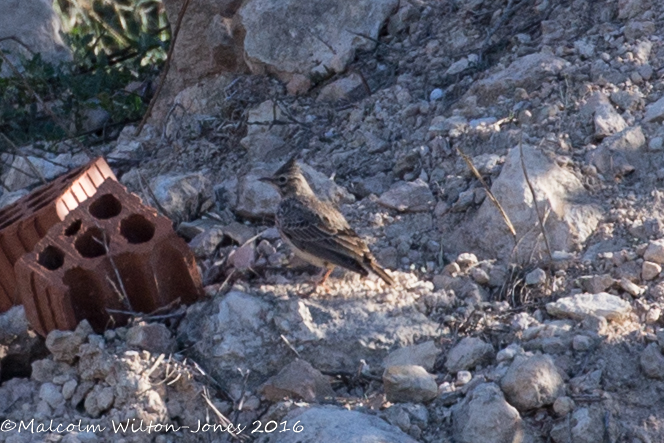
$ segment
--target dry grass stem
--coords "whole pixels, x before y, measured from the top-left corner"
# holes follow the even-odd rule
[[[455,147],[458,153],[463,159],[466,163],[471,171],[480,182],[484,188],[489,198],[499,211],[508,229],[513,237],[515,244],[517,240],[517,235],[514,227],[505,211],[500,204],[493,194],[488,185],[482,177],[478,170],[475,167],[471,160],[459,147]]]
[[[519,142],[520,158],[521,164],[525,179],[531,193],[541,232],[544,238],[545,243],[548,255],[551,260],[552,258],[552,254],[549,242],[548,237],[544,228],[544,224],[543,217],[540,212],[536,194],[532,185],[529,178],[525,164],[523,152],[522,147],[522,141]]]

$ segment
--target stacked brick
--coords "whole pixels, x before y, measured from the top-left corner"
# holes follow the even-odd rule
[[[30,252],[37,243],[47,232],[52,227],[63,220],[70,211],[95,194],[98,187],[107,180],[117,180],[108,165],[101,157],[86,165],[76,169],[35,190],[31,193],[12,204],[0,210],[0,312],[4,312],[20,302],[16,290],[16,283],[14,271],[14,265],[25,253]]]
[[[87,319],[97,332],[126,323],[131,312],[148,313],[176,302],[191,303],[203,296],[201,280],[193,255],[185,242],[174,233],[170,219],[158,215],[152,208],[143,205],[138,197],[129,193],[117,181],[103,159],[99,159],[35,191],[0,213],[0,223],[5,226],[0,232],[0,306],[5,309],[18,302],[23,304],[29,322],[39,334],[44,335],[55,329],[74,329],[81,320]]]

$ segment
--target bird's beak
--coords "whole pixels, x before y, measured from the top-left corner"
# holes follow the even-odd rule
[[[258,180],[265,183],[272,184],[273,182],[273,181],[272,177],[262,177],[258,179]]]

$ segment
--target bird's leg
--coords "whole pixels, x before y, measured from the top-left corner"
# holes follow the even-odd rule
[[[324,290],[325,291],[329,291],[329,289],[326,284],[326,281],[333,270],[335,268],[329,268],[323,267],[319,273],[316,277],[320,280],[315,283],[315,289],[316,291],[320,288]]]

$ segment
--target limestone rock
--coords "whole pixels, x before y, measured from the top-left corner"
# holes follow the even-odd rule
[[[60,36],[61,24],[59,17],[55,12],[51,2],[40,0],[26,0],[21,2],[5,1],[0,2],[0,49],[10,54],[10,59],[15,65],[19,64],[21,55],[30,59],[33,53],[39,53],[42,59],[53,64],[71,60],[71,53]],[[7,64],[3,62],[0,77],[13,76],[13,72]],[[8,37],[16,37],[30,49],[28,50],[14,40],[6,39]]]
[[[507,372],[501,381],[501,387],[509,402],[519,410],[524,411],[552,404],[556,398],[564,393],[564,383],[550,356],[546,355],[538,355],[533,357],[519,356],[515,357]]]
[[[365,34],[371,39],[376,39],[379,31],[387,17],[398,5],[398,0],[362,0],[354,2],[347,2],[340,0],[315,0],[304,3],[292,0],[281,1],[275,0],[252,0],[244,3],[237,14],[238,25],[244,30],[244,44],[245,60],[254,74],[259,74],[267,71],[278,75],[282,81],[288,82],[296,75],[301,75],[315,81],[328,76],[330,72],[342,72],[353,58],[356,49],[370,49],[375,45],[372,40],[357,37]]]
[[[241,4],[241,0],[202,0],[190,4],[183,18],[173,55],[170,69],[163,88],[152,114],[152,120],[159,122],[165,117],[174,102],[174,98],[183,91],[191,92],[203,101],[223,102],[225,98],[224,86],[218,87],[218,78],[221,78],[223,83],[230,84],[231,76],[225,74],[246,71],[246,66],[243,60],[242,44],[235,39],[231,19]],[[178,0],[165,0],[164,4],[170,23],[175,23],[183,3]],[[178,100],[189,112],[208,113],[206,109],[193,109],[186,106],[192,104],[192,100]]]
[[[423,367],[414,365],[407,365],[403,366],[391,366],[385,369],[383,376],[383,380],[385,392],[388,401],[392,402],[419,403],[431,400],[437,396],[438,390],[434,375],[428,373]]]
[[[644,260],[652,262],[658,264],[664,264],[664,240],[660,239],[661,240],[655,240],[650,242],[647,247],[644,253]]]
[[[557,317],[566,317],[581,320],[588,316],[603,317],[609,320],[619,320],[628,315],[631,311],[631,305],[617,296],[602,292],[595,294],[591,294],[585,293],[559,299],[546,305],[547,312],[551,315]]]
[[[657,343],[650,343],[641,354],[640,359],[640,364],[643,371],[647,377],[657,379],[664,379],[664,357]]]
[[[162,353],[167,354],[175,350],[175,343],[170,332],[166,326],[160,323],[152,323],[148,324],[141,324],[133,326],[128,329],[126,338],[128,346],[134,346],[151,352],[158,355]]]
[[[594,118],[595,132],[595,137],[602,140],[603,138],[623,130],[627,127],[627,124],[620,114],[617,113],[611,104],[607,102],[602,102],[595,110]]]
[[[334,406],[314,406],[303,408],[297,408],[288,413],[284,418],[289,424],[298,422],[303,428],[302,433],[288,432],[281,433],[277,432],[270,435],[267,441],[271,443],[296,443],[304,441],[323,442],[366,443],[370,442],[393,443],[415,443],[416,441],[396,427],[387,423],[379,417],[361,413],[356,411],[350,411]]]
[[[328,378],[321,373],[304,360],[297,359],[285,367],[276,375],[270,378],[261,388],[261,392],[269,401],[276,402],[281,400],[285,397],[289,397],[303,400],[307,402],[321,402],[327,397],[334,397],[335,393],[332,389]]]
[[[360,88],[364,88],[363,81],[359,74],[355,73],[348,74],[348,76],[338,79],[322,88],[316,100],[318,101],[335,102],[345,99],[349,99],[354,92]]]
[[[420,179],[410,182],[396,182],[388,191],[381,195],[378,201],[381,205],[403,212],[420,212],[429,210],[434,202],[434,197],[428,185]]]
[[[428,341],[420,344],[408,346],[398,349],[390,353],[384,360],[383,367],[406,365],[416,365],[424,367],[428,371],[432,371],[437,357],[440,353],[440,349],[438,349],[433,341]]]
[[[651,104],[646,107],[646,112],[643,119],[646,122],[660,122],[664,120],[664,97]]]
[[[70,169],[83,165],[89,162],[89,157],[84,154],[71,155],[67,153],[58,155],[48,159],[30,156],[24,157],[20,157],[16,156],[11,163],[11,168],[4,174],[0,178],[9,191],[16,191],[38,183],[42,183],[42,179],[49,181],[65,173]]]
[[[558,75],[569,63],[563,59],[547,53],[542,52],[531,54],[518,58],[506,68],[475,84],[471,87],[469,94],[475,95],[480,98],[478,105],[483,106],[492,102],[500,95],[508,95],[517,88],[522,88],[528,91],[540,87],[547,77]]]
[[[209,179],[200,173],[189,173],[191,174],[173,175],[165,175],[159,176],[151,180],[151,188],[155,196],[159,203],[172,219],[179,221],[187,221],[198,217],[199,213],[211,207],[214,201],[214,194],[212,184]]]
[[[472,369],[479,364],[488,363],[494,357],[495,353],[493,346],[485,342],[478,338],[472,337],[465,337],[455,346],[449,351],[445,365],[446,369],[452,373],[464,370]]]
[[[73,362],[79,350],[80,345],[84,343],[86,337],[84,337],[71,331],[52,330],[48,335],[46,339],[46,346],[51,353],[53,354],[56,361],[63,361],[69,363]]]
[[[453,432],[457,443],[508,443],[522,441],[524,432],[521,418],[518,411],[506,401],[499,387],[493,383],[484,383],[472,390],[461,403],[452,408]]]
[[[570,421],[564,420],[554,425],[551,431],[551,437],[555,443],[567,443],[571,441],[575,443],[595,443],[603,440],[605,431],[604,420],[604,413],[600,408],[593,407],[589,408],[578,408],[572,415]]]
[[[540,211],[551,211],[545,225],[551,249],[555,251],[572,251],[580,247],[581,243],[592,234],[598,223],[601,214],[599,208],[592,203],[580,180],[572,172],[562,168],[547,158],[537,148],[530,146],[523,146],[524,161],[530,182],[536,194]],[[533,250],[544,252],[544,246],[539,239],[539,231],[531,228],[537,224],[537,218],[531,193],[523,173],[519,148],[517,147],[509,151],[506,161],[499,176],[492,185],[492,192],[500,202],[516,230],[520,246],[515,253],[516,257],[530,257]],[[495,257],[509,257],[515,244],[501,216],[493,203],[487,199],[482,204],[477,213],[468,225],[460,227],[457,232],[462,235],[451,235],[450,242],[460,242],[459,249],[463,250],[468,248],[468,243],[476,243],[478,248]],[[569,199],[573,194],[574,200]]]

